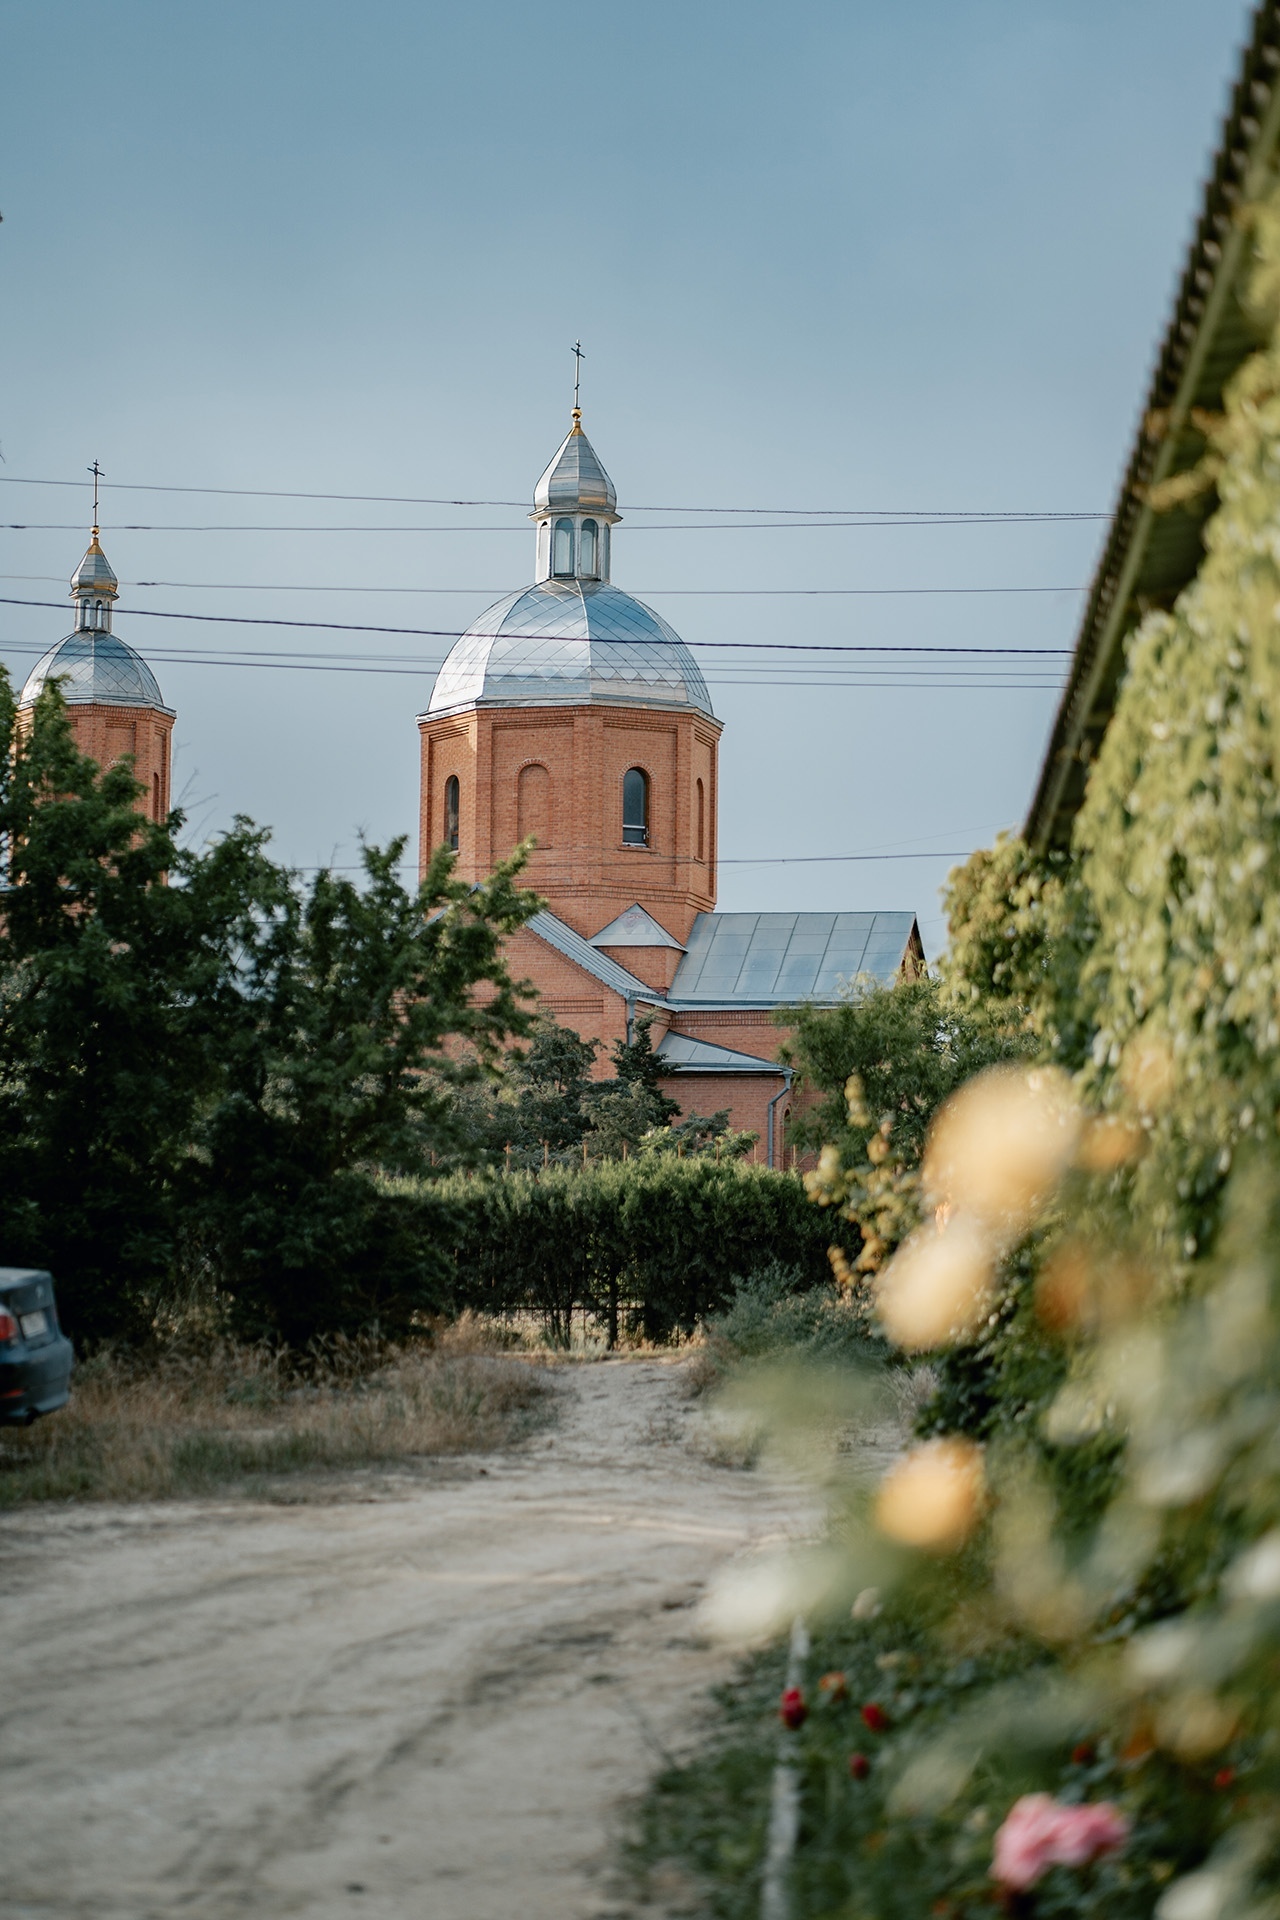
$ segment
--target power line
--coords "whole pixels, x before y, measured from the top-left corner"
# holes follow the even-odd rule
[[[886,655],[941,655],[1067,657],[1073,648],[967,647],[887,644],[732,641],[681,641],[677,644],[696,650],[748,650],[816,653],[829,652]],[[463,637],[463,629],[434,629],[355,623],[291,619],[280,616],[235,616],[133,607],[127,617],[167,619],[206,624],[231,624],[311,630],[358,632],[437,638],[455,641]],[[601,636],[541,634],[513,636],[539,645],[583,642],[590,637],[595,645]],[[64,603],[5,596],[0,596],[0,604],[66,611]],[[603,644],[634,645],[634,640],[620,639],[614,643],[605,638]],[[479,634],[475,638],[499,638],[503,636]]]
[[[744,520],[742,525],[694,522],[655,522],[630,528],[631,533],[658,531],[743,531],[838,530],[957,527],[984,528],[1107,519],[1106,515],[1045,515],[1028,513],[993,516],[948,515],[896,517],[825,516],[820,518],[758,519]],[[528,536],[528,526],[505,523],[402,524],[196,523],[102,523],[103,536],[125,533],[244,533],[347,535],[413,535],[505,532]],[[82,523],[0,523],[6,531],[84,531]]]
[[[637,588],[636,592],[650,598],[663,597],[856,597],[982,595],[1079,593],[1087,590],[1087,583],[1060,586],[1014,585],[947,587],[932,586],[827,588],[735,588],[713,589]],[[119,582],[122,586],[147,589],[207,591],[260,591],[302,593],[335,593],[463,596],[502,595],[511,589],[503,587],[368,586],[308,583],[210,582],[140,580]],[[65,576],[0,573],[0,579],[60,583]]]
[[[807,518],[834,517],[840,518],[893,516],[905,519],[932,519],[1076,521],[1110,520],[1110,513],[1078,510],[1010,510],[843,508],[741,507],[671,505],[649,506],[628,503],[627,512],[670,512],[738,515],[775,515]],[[529,501],[476,498],[366,495],[362,494],[113,482],[111,490],[228,497],[311,500],[358,503],[529,509]],[[0,482],[21,485],[83,488],[88,482],[3,475]]]

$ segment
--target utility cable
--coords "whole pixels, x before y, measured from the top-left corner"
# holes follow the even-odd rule
[[[832,516],[840,518],[893,516],[905,519],[1039,520],[1090,521],[1111,519],[1111,513],[1081,510],[1007,510],[844,508],[742,507],[672,505],[651,506],[628,503],[626,512],[668,512],[740,515],[773,515],[812,518]],[[111,482],[109,491],[133,491],[225,497],[293,499],[355,503],[514,508],[530,511],[530,501],[477,498],[396,496],[160,484]],[[83,481],[1,475],[0,484],[84,488],[89,484]]]
[[[694,650],[727,649],[777,651],[892,654],[1041,655],[1070,656],[1074,648],[956,647],[887,644],[724,641],[680,641],[675,643]],[[465,636],[463,629],[431,629],[358,623],[290,619],[282,616],[238,616],[130,607],[126,617],[167,619],[206,624],[231,624],[313,630],[378,633],[457,640]],[[570,643],[634,645],[637,637],[613,639],[601,636],[578,634],[513,635],[509,637],[540,645]],[[0,596],[0,604],[67,611],[65,603],[6,596]],[[504,636],[477,634],[474,639],[498,639]]]

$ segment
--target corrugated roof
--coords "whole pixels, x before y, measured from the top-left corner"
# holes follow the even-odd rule
[[[804,1001],[835,1001],[860,974],[869,974],[883,984],[891,984],[898,976],[917,925],[911,912],[815,913],[718,913],[699,913],[666,1000],[670,1006],[784,1005]]]
[[[598,951],[570,927],[547,909],[542,909],[525,924],[550,945],[623,998],[633,1000],[639,998],[655,1004],[661,1001],[661,996],[630,973],[609,956]]]
[[[1258,8],[1175,304],[1118,497],[1109,537],[1093,581],[1068,681],[1054,722],[1025,829],[1028,840],[1038,847],[1067,845],[1090,768],[1111,717],[1124,666],[1124,642],[1147,610],[1170,605],[1195,576],[1203,557],[1202,528],[1217,499],[1211,491],[1187,506],[1156,514],[1147,503],[1148,488],[1195,466],[1207,444],[1193,417],[1221,410],[1224,387],[1260,339],[1242,304],[1252,256],[1249,234],[1237,218],[1241,206],[1268,186],[1280,145],[1280,0],[1265,0]]]
[[[778,1075],[786,1071],[780,1063],[726,1048],[713,1043],[669,1031],[655,1049],[655,1055],[674,1071],[729,1073],[767,1073]]]

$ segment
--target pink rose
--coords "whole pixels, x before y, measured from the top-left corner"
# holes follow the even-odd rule
[[[1063,1805],[1045,1793],[1022,1796],[1011,1808],[996,1836],[991,1876],[1015,1892],[1032,1888],[1051,1865],[1081,1866],[1123,1846],[1130,1828],[1124,1816],[1109,1802],[1081,1805]]]

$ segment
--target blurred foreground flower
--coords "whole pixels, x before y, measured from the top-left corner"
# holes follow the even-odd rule
[[[808,1716],[808,1708],[801,1689],[797,1687],[791,1687],[784,1690],[781,1696],[779,1707],[779,1715],[786,1727],[791,1730],[798,1730],[804,1723]]]
[[[964,1215],[956,1215],[941,1229],[923,1228],[909,1238],[884,1270],[876,1287],[877,1310],[886,1334],[899,1346],[910,1351],[928,1350],[975,1331],[991,1305],[995,1247],[980,1223]]]
[[[981,1516],[986,1495],[982,1450],[976,1443],[956,1435],[932,1440],[917,1446],[884,1477],[875,1504],[875,1521],[881,1532],[900,1543],[939,1553],[950,1553],[962,1546]]]
[[[1129,1823],[1113,1804],[1104,1802],[1088,1805],[1064,1805],[1045,1793],[1026,1795],[1016,1801],[996,1835],[991,1876],[1012,1891],[1021,1892],[1032,1888],[1052,1865],[1079,1867],[1122,1847],[1129,1834]]]
[[[1067,1075],[1059,1069],[995,1067],[977,1076],[945,1103],[932,1125],[922,1168],[925,1193],[934,1204],[964,1207],[994,1233],[1012,1239],[1026,1230],[1075,1157],[1084,1121]]]

